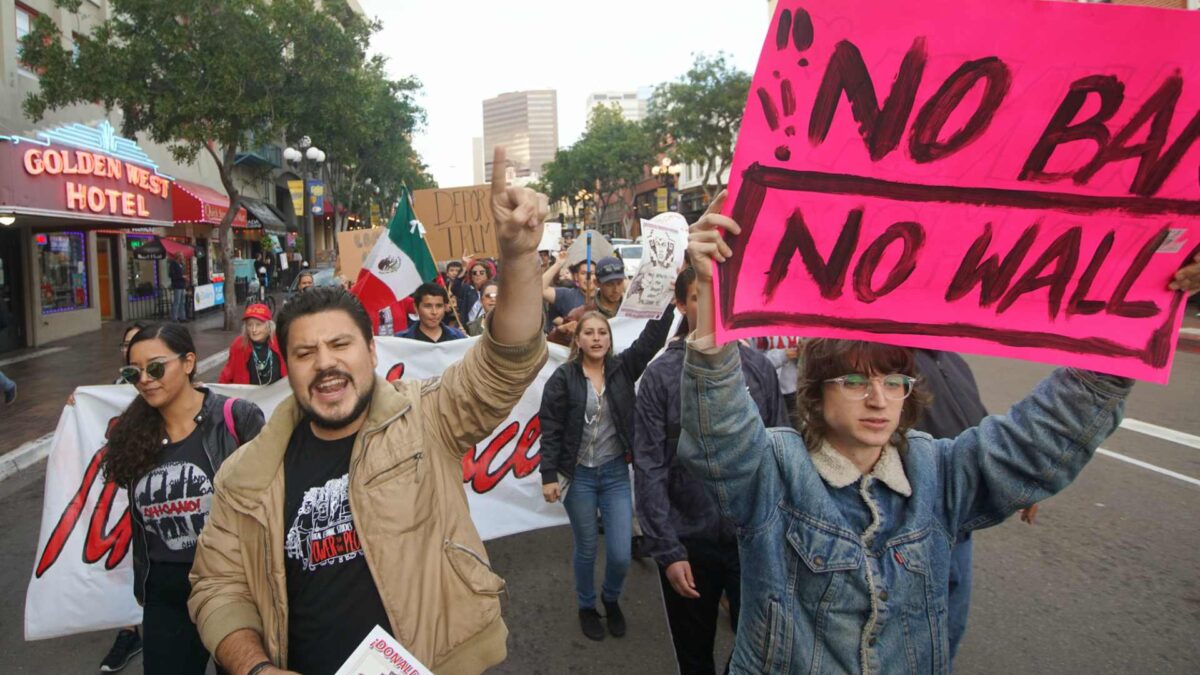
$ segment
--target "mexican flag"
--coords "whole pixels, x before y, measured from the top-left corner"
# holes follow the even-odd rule
[[[424,238],[424,229],[414,214],[408,190],[403,188],[400,203],[385,235],[379,237],[364,262],[352,291],[360,300],[371,317],[373,325],[378,323],[380,310],[390,306],[408,296],[422,283],[434,280],[437,276],[437,268]]]

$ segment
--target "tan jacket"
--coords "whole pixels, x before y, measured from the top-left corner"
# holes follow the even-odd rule
[[[367,419],[351,450],[349,496],[361,545],[396,638],[427,666],[439,673],[477,673],[505,659],[507,630],[501,618],[499,597],[506,583],[492,571],[467,506],[461,461],[465,451],[485,438],[509,414],[548,357],[543,337],[519,347],[501,346],[488,333],[438,380],[391,384],[377,377]],[[301,413],[291,396],[278,407],[258,437],[233,454],[218,471],[210,516],[200,537],[191,574],[192,592],[187,606],[205,645],[212,653],[227,635],[244,628],[260,632],[268,655],[276,665],[286,668],[288,604],[284,558],[284,487],[283,456]]]

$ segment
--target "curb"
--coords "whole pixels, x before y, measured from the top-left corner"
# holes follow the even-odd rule
[[[0,482],[37,463],[48,456],[53,444],[54,431],[39,438],[25,443],[13,450],[0,456]],[[223,366],[228,358],[228,354],[225,350],[197,362],[196,373],[202,373]]]
[[[35,464],[48,456],[52,445],[54,433],[52,432],[37,439],[25,443],[14,450],[0,457],[0,482]]]

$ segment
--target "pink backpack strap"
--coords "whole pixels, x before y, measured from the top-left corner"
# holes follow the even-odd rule
[[[233,409],[234,403],[239,399],[233,398],[227,398],[224,403],[223,408],[225,424],[228,431],[234,439],[236,444],[240,446],[240,440],[236,428],[233,415]]]

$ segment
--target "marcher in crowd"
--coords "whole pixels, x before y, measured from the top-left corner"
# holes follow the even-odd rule
[[[279,334],[290,369],[291,396],[278,405],[263,433],[230,460],[218,475],[210,526],[203,532],[192,573],[191,615],[221,666],[234,675],[271,675],[285,668],[308,675],[335,673],[374,625],[383,627],[434,673],[479,673],[505,659],[507,630],[500,614],[505,582],[493,572],[471,517],[462,482],[463,452],[488,436],[506,418],[545,363],[547,352],[540,328],[541,311],[536,250],[548,210],[546,197],[524,188],[506,188],[504,173],[497,172],[490,199],[505,274],[493,319],[466,355],[435,380],[390,383],[376,374],[377,355],[366,312],[355,297],[338,289],[313,289],[280,311]],[[504,149],[497,149],[496,164],[504,165]],[[337,532],[336,543],[319,538]]]
[[[685,336],[697,318],[697,292],[696,271],[689,267],[680,272],[675,285],[675,307],[686,319],[680,323],[679,337],[668,344],[666,351],[648,365],[637,391],[633,456],[637,515],[645,537],[645,548],[659,566],[661,589],[678,667],[683,675],[717,672],[714,663],[714,645],[722,593],[728,597],[730,614],[736,631],[739,612],[740,570],[735,527],[720,515],[716,501],[707,493],[702,482],[682,467],[675,457],[680,431],[680,378],[685,352]],[[761,353],[739,343],[744,378],[765,426],[789,426],[789,419],[774,368]]]
[[[562,322],[554,327],[548,336],[549,341],[566,346],[570,345],[576,322],[584,312],[595,311],[610,319],[615,317],[623,299],[626,280],[623,261],[615,257],[607,257],[599,260],[596,266],[596,278],[598,285],[584,304],[573,309],[564,317]]]
[[[746,389],[736,346],[714,344],[712,264],[727,262],[733,253],[723,237],[738,236],[739,224],[720,214],[724,192],[690,232],[689,252],[700,282],[698,319],[684,360],[680,459],[717,495],[722,514],[737,524],[742,561],[742,611],[730,669],[736,672],[862,672],[893,669],[940,673],[949,672],[946,606],[951,549],[963,533],[1000,523],[1011,514],[1067,487],[1119,422],[1132,380],[1074,369],[1057,370],[1005,416],[993,416],[954,439],[935,440],[911,428],[923,415],[926,395],[915,387],[917,373],[912,350],[867,342],[819,339],[806,342],[798,398],[804,432],[765,428]]]
[[[287,376],[287,369],[275,333],[275,326],[270,309],[265,304],[250,304],[243,313],[243,332],[231,343],[228,359],[218,379],[219,383],[267,385],[275,382]]]
[[[557,368],[544,387],[539,416],[542,430],[540,467],[545,501],[552,503],[562,498],[574,536],[573,566],[580,624],[583,635],[593,640],[604,639],[604,627],[597,609],[594,576],[598,531],[601,519],[604,525],[605,549],[605,572],[601,595],[609,632],[616,638],[626,634],[626,621],[618,603],[631,560],[633,506],[628,466],[632,451],[636,381],[665,342],[673,319],[673,306],[668,306],[660,318],[649,322],[631,346],[614,357],[609,320],[598,312],[585,313],[578,321],[572,343],[570,360]]]
[[[494,275],[494,271],[488,262],[480,260],[471,263],[468,267],[466,288],[464,290],[464,304],[458,307],[459,317],[461,321],[468,323],[482,315],[483,311],[480,301],[480,297],[483,287],[490,282]]]
[[[486,328],[486,322],[495,308],[499,288],[498,284],[491,282],[482,289],[482,293],[480,297],[480,302],[484,311],[478,318],[468,324],[467,329],[467,335],[473,337],[482,335]]]
[[[308,270],[304,270],[298,273],[297,285],[297,292],[303,292],[314,286],[314,276],[312,272]]]
[[[180,252],[170,259],[168,271],[171,287],[172,299],[170,311],[170,321],[182,322],[187,320],[186,305],[186,295],[187,283],[184,270],[184,257]]]
[[[197,538],[204,528],[213,499],[213,476],[238,445],[255,437],[263,425],[263,413],[250,401],[229,399],[193,384],[197,357],[190,333],[179,324],[155,324],[140,330],[132,339],[121,378],[137,387],[138,395],[108,432],[108,450],[101,464],[106,478],[127,491],[131,516],[134,578],[132,592],[144,611],[144,671],[149,675],[204,675],[210,657],[188,615],[186,604],[191,587],[187,576],[195,555]]]
[[[755,339],[754,345],[764,354],[775,370],[789,415],[792,426],[796,427],[799,421],[795,418],[797,385],[800,369],[799,358],[802,347],[801,339],[792,336],[786,337],[773,336]]]
[[[542,290],[544,302],[548,304],[546,316],[546,332],[548,333],[556,326],[564,322],[571,311],[585,304],[597,285],[594,261],[589,269],[587,261],[580,262],[570,267],[573,285],[565,287],[556,285],[560,270],[566,265],[567,257],[564,251],[550,268],[544,271],[542,278]]]
[[[448,294],[443,287],[435,283],[424,283],[413,294],[419,321],[410,325],[398,336],[428,342],[437,343],[466,338],[463,332],[444,323],[447,306]]]
[[[915,429],[929,434],[935,439],[954,439],[965,431],[979,425],[988,414],[981,399],[974,376],[969,366],[961,356],[951,352],[916,348],[914,355],[919,380],[932,399],[920,420],[914,425]],[[951,667],[965,632],[969,611],[972,584],[973,544],[969,530],[954,543],[951,553],[947,602],[947,615],[949,656]],[[1027,509],[1021,509],[1021,520],[1032,525],[1039,505],[1034,504]]]

